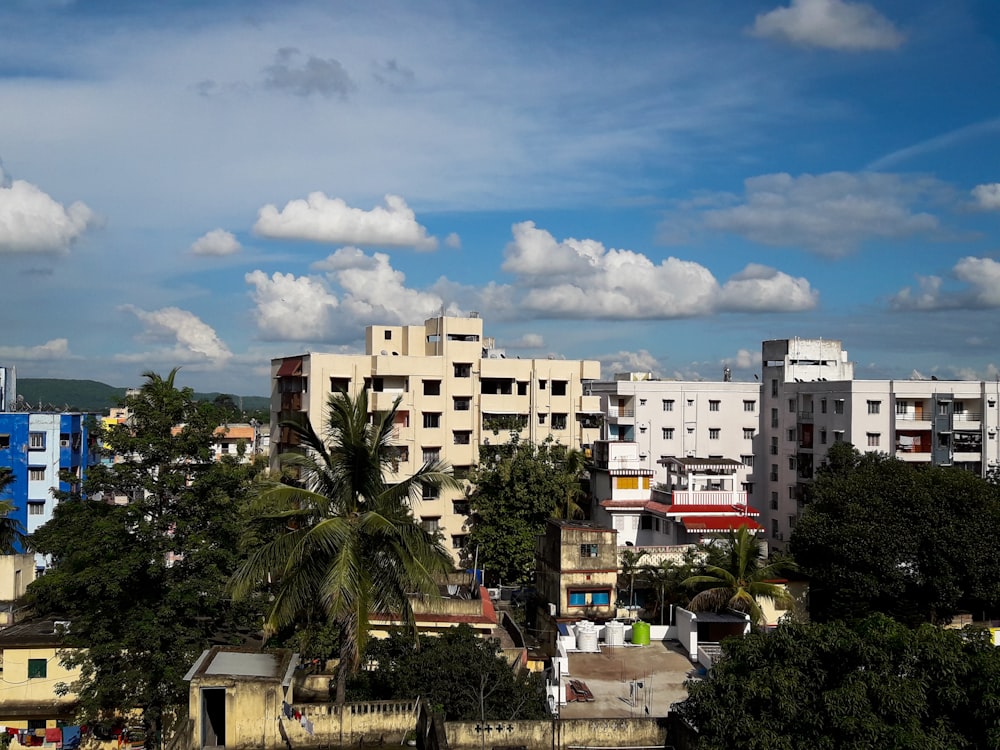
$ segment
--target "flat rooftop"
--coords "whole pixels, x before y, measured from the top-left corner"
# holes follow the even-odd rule
[[[600,653],[569,652],[569,675],[564,675],[563,684],[571,680],[582,680],[594,696],[594,701],[565,703],[561,708],[560,716],[564,718],[620,718],[645,716],[647,707],[649,716],[665,718],[671,704],[687,698],[684,682],[695,667],[678,644],[671,642],[653,642],[645,646],[624,645],[611,648],[602,645]]]

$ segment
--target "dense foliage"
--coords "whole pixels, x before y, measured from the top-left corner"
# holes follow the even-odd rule
[[[479,567],[484,568],[489,582],[528,583],[533,576],[536,536],[543,533],[546,520],[558,514],[565,515],[566,499],[577,496],[579,485],[579,465],[577,455],[565,446],[552,442],[536,444],[519,440],[515,435],[509,442],[497,445],[485,445],[480,448],[480,461],[470,478],[473,488],[469,496],[472,526],[468,546],[470,555],[478,558]]]
[[[353,398],[342,392],[330,396],[323,435],[317,434],[308,422],[287,424],[301,447],[300,452],[283,455],[280,462],[298,478],[262,484],[255,502],[254,538],[259,541],[233,577],[232,590],[241,599],[262,588],[272,595],[265,623],[268,632],[275,632],[305,621],[311,639],[319,635],[309,624],[336,624],[339,647],[337,699],[343,702],[347,676],[358,669],[367,644],[369,616],[373,613],[391,613],[412,624],[411,593],[438,593],[438,574],[452,570],[452,559],[437,537],[416,524],[410,507],[426,487],[458,486],[445,463],[429,462],[408,478],[394,484],[387,479],[396,456],[393,440],[396,403],[390,411],[369,415],[366,391]]]
[[[738,748],[746,750],[839,750],[843,748],[923,748],[930,750],[1000,747],[1000,650],[991,645],[988,632],[946,630],[925,624],[914,630],[883,616],[875,615],[850,627],[842,623],[782,625],[771,633],[757,633],[723,642],[723,656],[706,680],[689,682],[689,697],[679,708],[680,715],[701,734],[698,747],[707,750]]]
[[[24,549],[27,541],[22,523],[11,515],[16,509],[11,499],[0,499],[0,554],[11,554]],[[16,479],[10,467],[0,467],[0,496],[4,493],[6,489],[12,485]]]
[[[412,638],[398,633],[383,641],[372,641],[367,655],[375,669],[360,674],[351,687],[351,698],[359,700],[381,700],[411,698],[418,694],[436,711],[443,712],[447,720],[466,721],[535,719],[550,718],[541,676],[511,665],[495,641],[480,638],[467,624],[445,630],[440,636],[421,636],[418,649]]]
[[[99,429],[105,456],[121,456],[124,460],[90,468],[83,489],[86,497],[65,497],[56,507],[52,519],[32,535],[31,544],[36,551],[51,556],[55,566],[28,588],[28,600],[38,615],[70,620],[65,645],[81,649],[64,652],[63,663],[81,667],[83,677],[71,688],[80,696],[82,717],[91,720],[135,707],[155,726],[172,707],[187,704],[187,684],[181,679],[200,652],[214,641],[240,643],[244,634],[259,628],[259,619],[247,610],[234,607],[224,589],[238,561],[244,509],[255,467],[238,464],[234,456],[215,462],[210,453],[213,432],[220,422],[212,404],[195,402],[191,390],[174,387],[174,371],[166,378],[150,373],[139,393],[124,400],[132,415],[127,423]]]
[[[907,623],[946,622],[961,610],[974,613],[976,617],[989,617],[1000,608],[1000,557],[996,553],[996,539],[1000,538],[1000,487],[960,469],[914,465],[879,454],[860,454],[846,443],[832,447],[828,465],[819,472],[805,509],[792,534],[790,546],[794,558],[811,580],[810,611],[813,620],[826,621],[882,612]]]

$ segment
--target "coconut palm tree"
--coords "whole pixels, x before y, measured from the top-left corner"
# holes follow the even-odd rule
[[[365,391],[353,399],[343,392],[330,396],[324,436],[320,437],[309,424],[287,423],[303,450],[282,456],[282,464],[298,474],[295,484],[273,482],[264,486],[257,497],[258,522],[271,528],[275,534],[255,549],[234,576],[231,586],[235,597],[242,598],[271,581],[272,598],[264,629],[270,634],[290,624],[317,603],[340,629],[340,661],[337,673],[337,701],[344,702],[347,676],[357,670],[368,639],[369,616],[374,612],[399,614],[407,625],[414,626],[409,594],[437,594],[437,575],[452,569],[451,557],[438,538],[416,523],[409,504],[420,497],[423,486],[458,487],[447,466],[440,462],[427,463],[411,477],[394,484],[385,480],[396,457],[392,444],[394,419],[399,399],[388,412],[370,415]]]
[[[0,503],[0,554],[11,554],[27,548],[27,540],[22,523],[10,515],[17,509],[11,499],[2,499]],[[11,467],[0,467],[0,495],[16,480]]]
[[[647,556],[648,550],[625,549],[620,552],[620,571],[619,580],[624,579],[628,581],[629,599],[628,597],[629,607],[634,606],[634,586],[636,575],[640,572],[642,560]]]
[[[644,565],[641,572],[643,582],[654,590],[656,601],[656,608],[659,614],[659,621],[662,626],[664,613],[670,605],[686,605],[689,599],[684,583],[689,578],[694,565],[693,555],[686,554],[684,560],[680,562],[669,559],[663,559],[657,564]]]
[[[747,527],[741,527],[738,532],[730,535],[725,566],[706,565],[704,574],[689,577],[682,584],[687,587],[701,589],[689,602],[688,608],[694,611],[717,611],[726,607],[749,614],[754,625],[759,625],[763,619],[763,613],[758,600],[769,600],[781,606],[791,607],[795,600],[785,589],[771,581],[781,577],[782,573],[794,568],[793,562],[786,560],[769,564],[762,562],[760,553],[761,543]]]
[[[563,457],[562,466],[563,471],[567,478],[567,486],[565,496],[558,499],[552,517],[559,519],[581,519],[586,515],[580,502],[584,497],[584,493],[581,487],[581,478],[584,474],[587,464],[587,460],[582,450],[577,449],[566,449]]]

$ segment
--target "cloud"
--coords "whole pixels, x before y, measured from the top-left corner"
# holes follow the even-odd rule
[[[381,62],[373,63],[373,76],[378,83],[397,91],[410,87],[415,81],[415,71],[400,65],[395,58]]]
[[[725,358],[721,361],[723,365],[737,368],[742,370],[755,369],[761,365],[762,359],[761,350],[756,350],[740,349],[734,357]]]
[[[659,361],[644,348],[636,352],[622,351],[612,354],[601,355],[597,358],[601,364],[602,377],[609,379],[618,373],[629,373],[634,372],[651,373],[655,377],[660,377],[663,368]]]
[[[366,324],[371,322],[406,324],[425,319],[442,311],[442,298],[436,294],[416,290],[405,286],[405,275],[391,266],[387,254],[375,253],[366,262],[343,266],[333,273],[333,277],[344,292],[341,299],[342,309],[350,314],[355,320]],[[452,306],[448,312],[456,315],[459,311]]]
[[[962,284],[963,288],[952,290],[945,289],[944,280],[939,275],[917,276],[917,288],[907,287],[899,291],[890,301],[890,306],[897,310],[920,310],[925,311],[955,309],[991,309],[1000,308],[1000,262],[992,259],[968,256],[960,259],[952,269],[952,277]]]
[[[334,59],[323,59],[310,55],[299,66],[294,65],[302,56],[298,49],[289,47],[278,50],[275,56],[275,62],[264,69],[265,77],[264,84],[265,88],[289,92],[295,95],[305,97],[315,94],[319,94],[325,97],[337,97],[344,99],[357,88],[341,63]]]
[[[733,206],[706,210],[701,218],[708,228],[733,233],[755,242],[772,246],[798,247],[829,256],[843,255],[855,249],[864,241],[874,238],[896,239],[939,231],[939,220],[929,213],[913,211],[912,204],[944,192],[944,185],[930,178],[906,179],[894,174],[833,172],[817,175],[804,174],[796,178],[786,173],[763,175],[745,180],[743,202]]]
[[[972,195],[975,200],[978,207],[985,210],[1000,210],[1000,183],[979,184],[971,190]]]
[[[437,239],[428,235],[427,230],[416,221],[414,212],[409,208],[403,198],[393,195],[385,195],[385,207],[377,206],[370,211],[350,207],[341,199],[327,197],[323,192],[313,192],[304,200],[292,200],[280,211],[272,204],[260,208],[254,231],[263,237],[306,240],[337,244],[346,243],[367,246],[394,247],[412,247],[419,250],[432,250],[438,247]]]
[[[0,346],[0,359],[8,362],[16,360],[38,361],[59,360],[70,358],[77,358],[69,352],[68,340],[64,338],[57,338],[37,346]]]
[[[255,316],[260,334],[266,340],[322,341],[330,335],[332,326],[332,314],[339,306],[339,300],[328,291],[320,279],[276,272],[270,278],[261,270],[255,270],[245,275],[246,282],[254,287],[252,297],[256,305]]]
[[[221,229],[215,229],[208,232],[193,243],[191,247],[191,252],[196,255],[219,256],[224,256],[238,253],[241,249],[240,243],[232,233]]]
[[[461,240],[460,236],[456,233],[452,232],[446,236],[444,242],[447,247],[455,249],[461,249]]]
[[[531,221],[513,226],[514,239],[505,252],[504,270],[518,274],[518,283],[527,289],[521,304],[524,310],[551,317],[610,319],[672,319],[727,312],[783,312],[809,310],[817,305],[818,296],[804,277],[796,279],[774,269],[752,264],[721,286],[710,271],[698,263],[670,257],[657,264],[642,254],[627,250],[607,249],[598,241],[569,239],[558,242],[548,231],[537,229]]]
[[[207,325],[191,312],[174,307],[167,307],[152,311],[147,311],[132,305],[124,305],[121,309],[134,315],[147,326],[141,337],[150,340],[174,342],[175,346],[172,351],[185,361],[201,361],[208,360],[217,365],[224,365],[233,355],[211,326]]]
[[[901,46],[905,38],[892,22],[869,5],[845,0],[792,0],[791,4],[757,16],[750,33],[755,36],[780,40],[800,45],[847,51],[893,50]]]
[[[542,349],[545,345],[543,336],[535,333],[525,333],[518,339],[503,342],[503,347],[511,349]]]
[[[67,208],[34,185],[22,180],[10,180],[0,164],[0,254],[67,253],[70,247],[96,220],[95,214],[83,202],[75,202]]]

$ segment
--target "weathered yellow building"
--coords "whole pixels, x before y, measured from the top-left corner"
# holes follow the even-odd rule
[[[35,729],[55,728],[59,722],[71,723],[77,703],[77,698],[71,691],[63,695],[56,694],[57,686],[70,684],[79,678],[79,669],[67,669],[61,666],[59,656],[62,645],[62,634],[70,624],[51,620],[40,620],[16,624],[0,631],[0,659],[2,663],[0,674],[0,723],[8,727]]]
[[[618,571],[617,530],[602,527],[592,522],[549,519],[544,534],[537,537],[536,558],[536,585],[539,596],[553,606],[552,617],[565,620],[594,619],[610,619],[616,615],[616,590]]]

